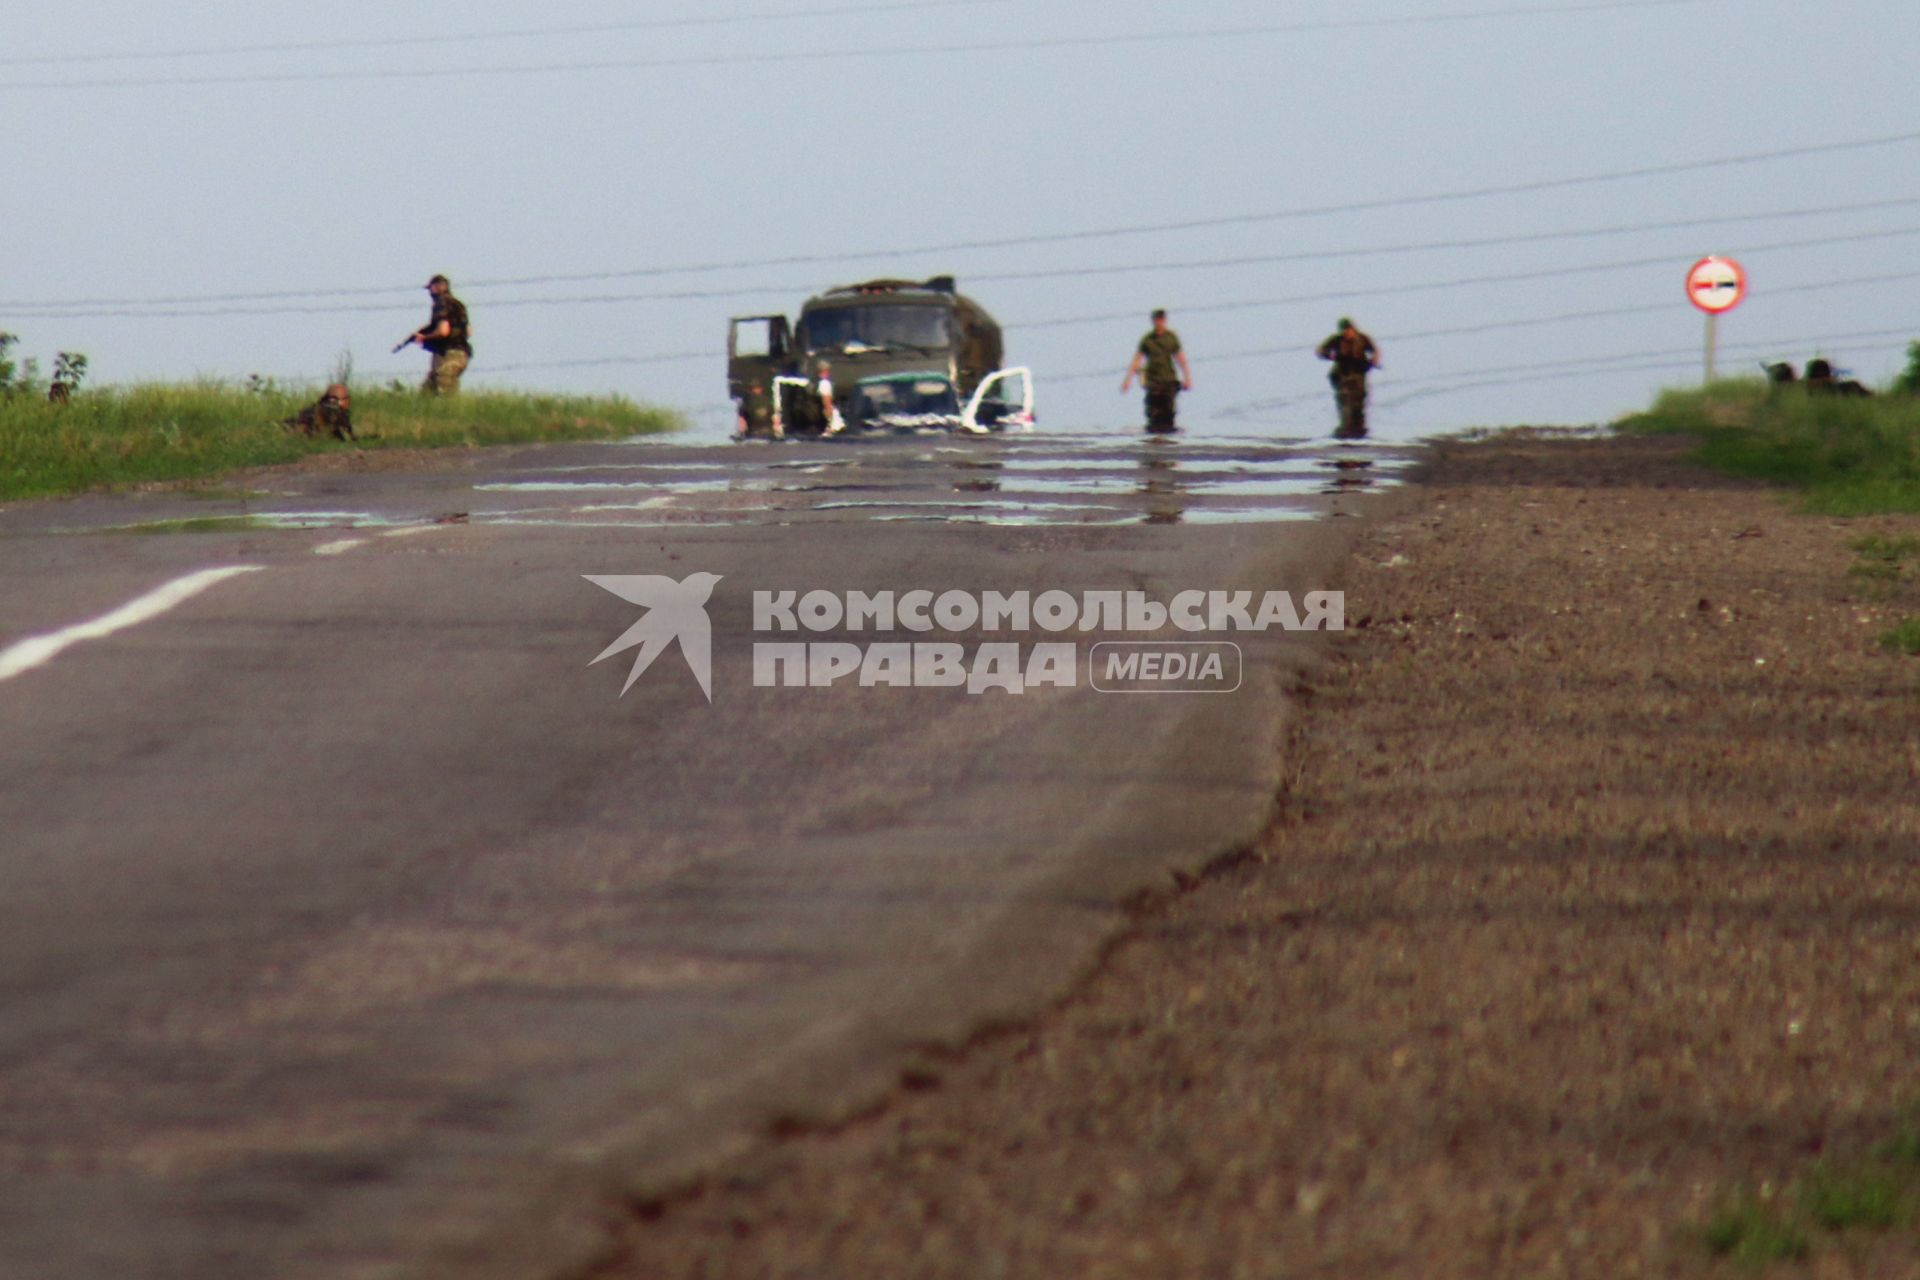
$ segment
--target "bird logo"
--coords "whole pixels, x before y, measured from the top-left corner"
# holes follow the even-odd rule
[[[705,606],[721,575],[698,571],[679,581],[660,575],[583,575],[587,580],[648,612],[588,664],[595,664],[629,648],[640,647],[621,693],[622,698],[668,644],[677,642],[706,698],[711,703],[711,626]]]

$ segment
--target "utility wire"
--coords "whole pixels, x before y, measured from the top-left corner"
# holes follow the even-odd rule
[[[1523,282],[1673,264],[1672,254],[1556,268],[1500,273],[1373,287],[1169,307],[1172,312],[1190,314],[1215,313],[1413,293],[1494,284]],[[1920,227],[1894,230],[1752,246],[1742,252],[1754,253],[1920,236]],[[1128,311],[1081,315],[1006,325],[1008,329],[1031,330],[1088,325],[1137,318],[1138,309]],[[1910,279],[1916,272],[1871,277],[1856,283]]]
[[[1597,0],[1593,2],[1545,7],[1502,7],[1449,13],[1369,19],[1341,19],[1124,34],[929,44],[814,51],[776,51],[460,67],[273,72],[0,82],[0,90],[90,90],[155,87],[255,85],[380,80],[410,80],[751,65],[769,65],[864,59],[915,59],[935,56],[1079,49],[1246,39],[1261,36],[1428,26],[1450,23],[1532,18],[1690,6],[1706,0]]]
[[[1519,282],[1528,283],[1541,280],[1673,264],[1673,254],[1514,272],[1491,273],[1420,282],[1398,282],[1388,285],[1212,303],[1195,303],[1169,308],[1185,314],[1218,313]],[[36,319],[114,318],[119,319],[183,319],[294,314],[362,314],[391,312],[395,304],[370,302],[328,305],[224,306],[201,308],[92,308],[51,304],[9,304],[9,309]],[[486,306],[493,309],[701,300],[764,295],[784,287],[761,285],[737,288],[488,299]],[[1920,226],[1750,245],[1744,254],[1882,241],[1920,236]],[[1032,330],[1082,326],[1136,318],[1137,309],[1004,324],[1007,330]],[[1907,276],[1889,275],[1878,279],[1903,279]]]
[[[996,283],[1134,273],[1208,269],[1383,256],[1477,248],[1499,248],[1573,240],[1618,237],[1659,231],[1728,226],[1745,223],[1795,219],[1920,205],[1920,197],[1903,197],[1887,200],[1747,215],[1719,216],[1639,224],[1615,224],[1602,227],[1331,250],[1300,250],[1280,254],[1243,256],[1208,259],[1057,268],[1034,271],[969,274],[969,280]]]
[[[1528,329],[1563,323],[1622,316],[1671,313],[1676,309],[1673,303],[1653,303],[1434,329],[1406,334],[1382,334],[1380,344],[1393,349],[1411,343],[1445,337],[1468,336],[1488,331],[1511,328]],[[1920,271],[1903,275],[1866,277],[1768,289],[1766,297],[1838,290],[1886,280],[1896,282],[1920,277]],[[1300,356],[1311,348],[1296,344],[1243,350],[1205,356],[1207,367],[1253,360]],[[1048,385],[1113,377],[1119,365],[1112,367],[1043,377]],[[1865,340],[1915,334],[1920,326],[1827,336],[1827,341]],[[1760,347],[1777,350],[1783,343],[1760,343]]]
[[[1379,401],[1380,407],[1390,407],[1412,399],[1472,388],[1553,380],[1557,378],[1677,368],[1696,369],[1701,365],[1697,355],[1682,359],[1669,350],[1652,350],[1462,370],[1396,381],[1392,385],[1396,391],[1410,387],[1417,390]],[[1832,343],[1873,341],[1910,336],[1911,329],[1881,329],[1808,337],[1776,338],[1730,344],[1722,348],[1722,353],[1773,354],[1786,350],[1829,349]],[[1219,416],[1238,416],[1280,408],[1305,399],[1318,399],[1318,394],[1249,401],[1218,411]]]
[[[479,288],[608,282],[614,280],[786,266],[830,265],[920,255],[1057,243],[1069,239],[1091,240],[1170,231],[1171,223],[987,241],[962,242],[860,253],[808,255],[578,273],[486,278],[463,281],[463,287]],[[130,298],[96,297],[46,301],[0,300],[0,310],[38,310],[307,299],[417,294],[417,284],[406,285],[169,295]],[[1317,207],[1238,216],[1215,223],[1184,223],[1180,230],[1226,224],[1318,217],[1369,209],[1405,207],[1514,193],[1523,187],[1500,187],[1401,197],[1355,205]],[[1756,153],[1660,167],[1657,172],[1664,174],[1808,155],[1831,150],[1848,150],[1920,141],[1918,133],[1797,148],[1782,152]],[[1914,196],[1886,200],[1731,217],[1721,220],[1730,223],[1867,211],[1920,203]],[[1536,242],[1558,235],[1576,238],[1636,230],[1678,229],[1690,223],[1654,223],[1637,229],[1626,226],[1512,237],[1510,243]],[[1548,181],[1547,186],[1604,183],[1649,174],[1650,170],[1634,168]],[[1359,256],[1388,250],[1353,249],[1303,255],[1307,257]],[[1446,242],[1435,242],[1430,246],[1395,247],[1391,252],[1457,247]],[[767,292],[792,292],[794,285],[768,286]]]
[[[0,66],[45,65],[174,60],[241,55],[318,52],[357,49],[404,48],[538,38],[611,34],[632,31],[721,26],[827,17],[854,16],[1005,4],[1007,0],[913,0],[909,2],[841,6],[787,11],[774,10],[700,17],[650,19],[582,25],[525,28],[412,36],[294,41],[110,53],[102,52],[0,57]]]

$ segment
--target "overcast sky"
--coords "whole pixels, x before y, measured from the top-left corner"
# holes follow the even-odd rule
[[[0,188],[0,323],[47,366],[58,349],[87,352],[99,382],[271,376],[322,381],[344,351],[361,379],[421,375],[425,356],[388,350],[426,315],[425,278],[445,271],[473,313],[476,354],[468,385],[622,393],[722,420],[726,317],[796,309],[817,288],[879,275],[951,274],[1007,326],[1008,359],[1036,369],[1043,427],[1066,430],[1136,425],[1140,406],[1117,385],[1152,306],[1169,307],[1197,377],[1182,420],[1210,431],[1323,435],[1333,412],[1313,346],[1347,313],[1381,343],[1375,422],[1390,437],[1468,425],[1605,421],[1700,373],[1704,320],[1685,300],[1683,274],[1704,253],[1742,259],[1752,295],[1721,324],[1723,369],[1822,353],[1869,381],[1894,374],[1920,324],[1909,301],[1920,279],[1920,93],[1911,66],[1920,20],[1914,0],[1614,2],[1563,0],[1191,0],[1178,6],[1129,0],[502,2],[439,8],[338,0],[331,7],[70,0],[10,15],[0,74],[11,152]]]

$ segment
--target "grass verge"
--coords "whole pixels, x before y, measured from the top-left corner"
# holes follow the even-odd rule
[[[1867,1158],[1845,1164],[1819,1164],[1805,1178],[1777,1193],[1770,1187],[1733,1193],[1699,1230],[1700,1240],[1711,1254],[1759,1269],[1776,1262],[1803,1261],[1824,1246],[1843,1242],[1860,1233],[1878,1233],[1914,1223],[1920,1204],[1920,1109],[1913,1110],[1891,1139],[1876,1147]]]
[[[1648,410],[1616,422],[1618,430],[1648,434],[1693,434],[1702,440],[1696,459],[1723,472],[1770,481],[1801,490],[1808,511],[1836,515],[1920,511],[1920,397],[1884,395],[1867,398],[1812,394],[1797,384],[1776,388],[1760,378],[1718,382],[1700,389],[1665,391]]]
[[[354,449],[430,448],[623,437],[672,430],[684,425],[676,414],[615,396],[586,397],[478,390],[439,400],[397,387],[355,391],[352,405],[357,444],[297,436],[279,424],[317,397],[317,390],[251,389],[218,383],[145,385],[88,391],[63,406],[24,396],[0,401],[0,500],[71,493],[94,488],[211,477],[238,468],[293,462],[309,454]]]

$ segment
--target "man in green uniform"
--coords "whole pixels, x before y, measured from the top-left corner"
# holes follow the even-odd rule
[[[327,435],[335,440],[346,441],[356,439],[351,418],[349,389],[343,384],[335,383],[329,385],[315,403],[301,409],[294,417],[282,420],[284,426],[290,430],[310,437]]]
[[[1334,436],[1341,439],[1363,438],[1367,433],[1365,414],[1368,371],[1379,367],[1377,347],[1369,336],[1356,328],[1350,318],[1339,319],[1337,332],[1327,338],[1317,349],[1318,358],[1334,362],[1328,378],[1335,391],[1339,422]]]
[[[784,438],[783,429],[763,382],[756,379],[749,382],[738,402],[736,440],[760,437]]]
[[[1121,386],[1122,395],[1128,391],[1136,377],[1140,377],[1145,391],[1146,430],[1151,433],[1169,433],[1175,431],[1176,398],[1180,390],[1192,390],[1191,372],[1179,338],[1168,326],[1164,309],[1152,312],[1152,328],[1141,340]]]
[[[443,275],[435,275],[426,286],[433,299],[430,320],[401,344],[402,348],[416,342],[429,351],[431,358],[429,373],[421,388],[423,394],[455,396],[459,389],[459,381],[471,358],[470,327],[467,310],[462,302],[451,294],[449,280]]]

